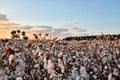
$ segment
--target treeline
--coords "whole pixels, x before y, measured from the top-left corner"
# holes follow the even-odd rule
[[[101,34],[102,35],[96,35],[86,36],[72,37],[67,37],[62,40],[70,40],[68,41],[73,40],[94,40],[94,39],[98,40],[103,39],[107,39],[111,40],[120,39],[120,34],[112,34],[114,35],[109,34],[105,35]]]
[[[29,38],[30,37],[26,35],[26,31],[16,30],[12,30],[11,33],[11,39],[19,39],[28,40]],[[57,37],[52,37],[50,34],[46,33],[44,34],[40,32],[40,33],[35,34],[37,33],[32,33],[34,34],[30,36],[33,36],[35,40],[46,40],[44,39],[49,40],[47,39],[51,40],[49,39],[53,40],[57,40]]]

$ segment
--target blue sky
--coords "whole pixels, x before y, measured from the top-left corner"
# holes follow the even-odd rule
[[[111,33],[111,34],[120,32],[120,0],[0,0],[0,13],[3,14],[7,15],[7,17],[9,20],[11,22],[33,26],[37,26],[42,25],[47,26],[51,26],[54,28],[56,28],[69,29],[69,33],[76,33],[74,34],[76,37],[77,33],[71,29],[75,28],[85,30],[87,34],[91,34],[91,33],[95,34],[102,33]]]

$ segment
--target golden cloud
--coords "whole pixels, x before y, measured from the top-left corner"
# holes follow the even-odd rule
[[[59,28],[55,28],[51,26],[42,25],[38,26],[33,26],[27,25],[19,24],[12,22],[10,22],[6,15],[2,14],[0,14],[0,38],[10,38],[10,32],[13,30],[22,30],[26,31],[27,35],[32,38],[34,37],[32,37],[34,33],[40,34],[39,33],[45,34],[46,33],[47,33],[53,36],[62,37],[62,38],[65,37],[69,37],[73,35],[77,35],[75,34],[81,32],[87,32],[85,31],[87,30],[83,29],[76,28],[76,25],[78,25],[78,22],[73,22],[61,25],[65,27]],[[69,26],[69,30],[68,28]]]

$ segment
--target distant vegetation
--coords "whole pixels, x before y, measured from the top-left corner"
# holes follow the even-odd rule
[[[105,40],[104,39],[106,40],[107,39],[111,40],[120,39],[120,34],[112,34],[114,35],[109,34],[105,35],[101,34],[102,35],[96,35],[86,36],[72,37],[67,37],[62,40],[70,40],[68,41],[73,40],[90,40],[99,39],[97,40],[101,39]]]
[[[85,36],[69,37],[63,38],[63,40],[69,40],[67,41],[76,40],[92,40],[96,39],[97,40],[102,40],[100,39],[105,40],[107,39],[110,40],[120,39],[120,34],[105,34],[107,35],[101,34],[101,35],[97,35]],[[27,36],[25,31],[17,30],[12,30],[11,33],[11,38],[14,39],[21,39],[28,40],[29,38],[29,36]],[[45,34],[41,34],[43,33],[36,34],[34,33],[33,35],[35,40],[42,39],[46,39],[51,37],[51,35],[47,33]],[[55,37],[52,39],[55,40],[59,38]],[[42,36],[43,36],[43,37],[42,38]]]
[[[19,39],[28,40],[29,38],[29,36],[27,36],[25,31],[17,30],[12,30],[11,33],[11,39]],[[39,40],[43,39],[41,40],[48,39],[57,40],[57,37],[51,37],[51,35],[47,33],[43,34],[44,33],[37,33],[39,34],[33,33],[33,36],[35,40]]]

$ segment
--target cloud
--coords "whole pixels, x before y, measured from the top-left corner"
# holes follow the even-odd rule
[[[87,30],[80,28],[74,27],[73,30],[77,32],[87,32]]]
[[[61,35],[65,37],[76,36],[82,36],[86,35],[84,36],[88,35],[89,35],[89,34],[86,29],[80,27],[80,23],[76,21],[73,21],[69,23],[62,23],[60,26],[60,27],[65,28],[66,28],[70,31],[65,32],[61,34],[57,33],[57,30],[56,33],[53,34],[56,34]]]
[[[50,26],[34,26],[31,30],[37,33],[52,33],[52,32],[54,28]]]
[[[58,36],[59,35],[69,31],[68,29],[58,28],[59,29],[54,29],[52,33],[53,34]]]
[[[60,33],[67,32],[69,30],[67,29],[60,28],[58,29],[54,29],[54,30],[53,34],[54,32],[57,33],[55,32]]]
[[[8,27],[0,27],[0,29],[11,29]]]
[[[72,28],[73,33],[72,36],[86,36],[90,35],[87,31],[86,29],[75,27]]]
[[[0,29],[10,29],[11,26],[13,26],[13,24],[9,22],[9,18],[8,20],[7,15],[3,14],[0,13]]]
[[[44,25],[40,25],[38,26],[34,25],[30,26],[32,25],[26,25],[12,22],[11,23],[7,17],[7,15],[1,14],[0,15],[0,29],[1,31],[6,30],[6,31],[10,30],[8,31],[13,30],[19,30],[17,29],[22,30],[24,30],[28,32],[28,35],[32,35],[33,33],[37,33],[37,34],[41,33],[46,34],[47,33],[53,36],[61,37],[61,38],[73,36],[87,35],[87,30],[83,29],[84,28],[79,28],[77,27],[79,23],[74,21],[75,22],[67,23],[62,24],[60,28],[56,28],[52,26]]]
[[[33,26],[25,25],[27,26],[20,27],[25,30],[29,30],[35,27]]]
[[[54,27],[48,26],[43,25],[41,26],[35,26],[38,28],[43,28],[52,29]]]
[[[36,33],[43,33],[43,34],[47,33],[53,36],[56,36],[61,38],[65,37],[70,36],[70,33],[68,33],[69,30],[68,29],[60,28],[55,28],[51,26],[37,26],[31,29],[31,30]]]
[[[53,35],[61,38],[71,36],[69,32],[69,29],[61,28],[56,28],[58,29],[54,29],[52,33]]]
[[[8,19],[6,15],[2,14],[0,14],[0,20],[3,21],[8,21]]]
[[[5,29],[8,28],[8,26],[10,26],[10,24],[3,24],[3,23],[0,23],[0,29],[5,28]],[[7,27],[6,27],[7,26]]]
[[[19,25],[21,24],[17,25],[18,26],[14,25],[10,27],[13,29],[17,29],[18,31],[18,29],[23,30],[29,30],[33,28],[35,26],[23,25]]]
[[[19,24],[13,23],[7,22],[9,23],[0,23],[0,29],[12,29],[19,30],[17,29],[24,30],[30,30],[30,29],[34,27],[32,26],[23,25]]]
[[[69,32],[65,33],[61,34],[61,35],[63,38],[72,36],[74,34],[72,33]]]
[[[11,24],[7,23],[0,23],[0,29],[10,29]]]

